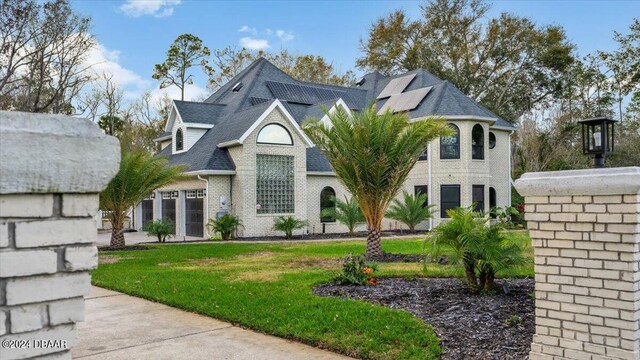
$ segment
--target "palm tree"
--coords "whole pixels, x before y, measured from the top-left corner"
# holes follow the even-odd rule
[[[126,215],[129,209],[135,206],[146,196],[154,190],[177,180],[181,177],[184,170],[183,166],[167,166],[168,159],[160,157],[156,157],[144,152],[134,152],[130,153],[123,153],[120,164],[120,168],[118,172],[100,195],[100,209],[106,211],[112,227],[111,247],[124,247],[125,243],[123,228]]]
[[[365,222],[364,217],[357,202],[353,198],[347,198],[346,195],[344,201],[335,198],[331,198],[335,205],[335,207],[324,209],[321,214],[322,217],[327,217],[335,219],[339,222],[347,226],[349,235],[353,235],[356,226]]]
[[[427,194],[419,194],[415,196],[403,190],[403,198],[404,202],[399,201],[398,199],[394,199],[392,204],[387,213],[386,217],[399,221],[408,226],[410,231],[414,231],[416,226],[423,221],[432,217],[435,205],[424,205],[427,201]]]
[[[292,239],[294,230],[303,228],[308,225],[308,221],[304,220],[297,219],[291,216],[281,216],[274,219],[274,224],[272,229],[276,231],[281,231],[285,233],[286,239]]]
[[[333,113],[325,112],[330,122],[325,124],[319,119],[308,119],[303,126],[305,132],[324,154],[331,164],[336,175],[358,203],[365,219],[368,231],[366,257],[371,259],[382,255],[381,240],[381,224],[390,202],[402,186],[408,174],[430,141],[449,132],[444,122],[434,119],[411,122],[408,116],[403,113],[394,114],[391,110],[379,115],[374,104],[361,112],[350,114],[339,106]]]

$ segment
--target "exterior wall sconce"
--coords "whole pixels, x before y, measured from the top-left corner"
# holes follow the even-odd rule
[[[594,155],[594,168],[603,168],[605,165],[605,156],[613,152],[614,146],[614,124],[618,121],[605,117],[597,117],[578,121],[582,126],[582,137],[583,153],[586,155]]]

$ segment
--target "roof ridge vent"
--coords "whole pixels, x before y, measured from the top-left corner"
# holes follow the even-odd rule
[[[237,92],[243,87],[243,83],[241,82],[236,83],[232,88],[232,90],[233,92]]]

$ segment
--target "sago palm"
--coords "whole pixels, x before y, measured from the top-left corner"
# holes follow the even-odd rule
[[[123,228],[127,212],[142,200],[147,195],[158,188],[178,180],[182,175],[184,168],[180,166],[167,166],[167,159],[160,157],[156,157],[144,152],[122,153],[119,171],[100,195],[100,209],[106,212],[112,227],[111,247],[124,247],[125,243]]]
[[[322,211],[321,216],[335,219],[339,222],[347,226],[349,235],[353,235],[355,226],[366,222],[358,204],[353,197],[348,199],[345,195],[345,201],[339,200],[334,197],[332,200],[335,205],[335,208],[327,208]]]
[[[434,205],[424,205],[427,200],[427,195],[423,194],[413,195],[403,190],[403,201],[396,199],[394,199],[385,217],[399,221],[408,226],[410,231],[414,231],[416,226],[423,221],[432,217],[434,210]]]
[[[308,221],[298,219],[291,216],[281,216],[274,219],[274,224],[272,229],[276,231],[281,231],[285,233],[286,239],[292,239],[294,230],[303,228],[308,225]]]
[[[368,231],[366,258],[374,258],[382,255],[381,240],[381,224],[390,202],[402,186],[408,174],[430,141],[440,136],[450,134],[445,123],[436,119],[428,119],[412,122],[406,114],[387,111],[382,114],[377,114],[376,106],[374,104],[360,112],[350,114],[339,106],[334,113],[325,112],[330,122],[324,123],[319,119],[307,119],[303,126],[305,132],[328,159],[337,177],[356,200],[364,216]]]

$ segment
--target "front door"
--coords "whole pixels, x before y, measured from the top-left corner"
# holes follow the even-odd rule
[[[188,236],[200,237],[200,238],[204,236],[203,232],[204,228],[204,199],[200,197],[191,196],[190,191],[187,191],[187,196],[185,200],[185,234]]]

